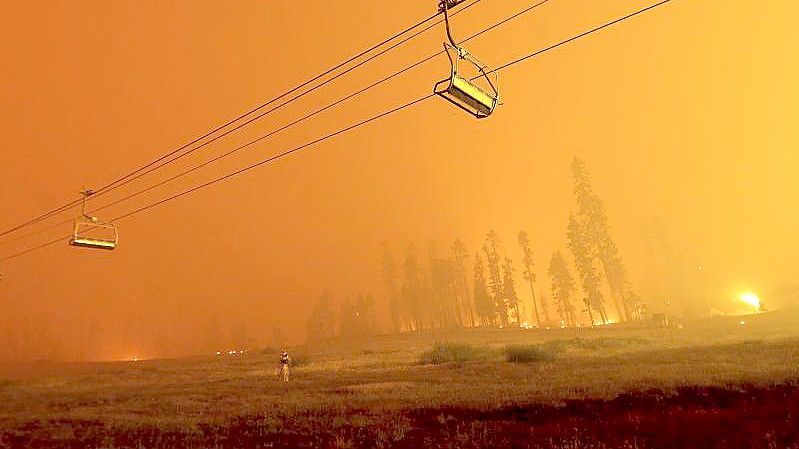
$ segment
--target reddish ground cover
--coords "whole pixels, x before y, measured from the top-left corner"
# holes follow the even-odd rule
[[[548,448],[733,449],[756,449],[799,448],[799,382],[786,382],[768,387],[743,386],[731,387],[685,387],[668,394],[658,390],[631,392],[609,400],[589,399],[570,401],[558,406],[534,404],[523,404],[487,410],[451,407],[409,410],[392,413],[350,409],[308,412],[298,416],[253,416],[241,417],[219,426],[201,425],[194,429],[166,430],[154,426],[122,430],[99,421],[33,421],[15,428],[0,430],[0,448],[314,448],[492,448]]]

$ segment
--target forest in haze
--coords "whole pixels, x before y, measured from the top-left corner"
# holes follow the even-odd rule
[[[449,245],[440,245],[432,240],[424,252],[412,244],[403,255],[393,254],[388,244],[384,245],[381,270],[386,300],[382,307],[371,294],[336,300],[327,288],[316,304],[307,324],[307,337],[311,340],[336,336],[355,336],[381,332],[401,332],[474,326],[559,327],[563,328],[629,322],[643,322],[650,319],[649,305],[636,291],[629,278],[622,255],[614,238],[604,203],[592,186],[588,168],[581,159],[575,157],[571,165],[576,209],[569,215],[568,227],[564,231],[564,251],[558,250],[537,263],[530,235],[523,229],[508,244],[496,231],[488,230],[482,245],[472,250],[459,238]],[[672,299],[650,298],[658,301],[657,310],[668,315]],[[684,291],[678,301],[691,300],[689,291]],[[548,286],[548,297],[537,285]],[[380,315],[387,315],[387,320],[380,320]]]
[[[305,340],[316,341],[338,336],[349,337],[439,329],[478,327],[567,328],[618,323],[646,323],[656,319],[677,322],[684,318],[757,310],[747,305],[711,296],[701,262],[677,253],[656,221],[642,224],[649,255],[643,285],[633,285],[603,200],[593,187],[589,169],[580,158],[574,157],[571,166],[574,205],[562,237],[561,247],[550,254],[536,253],[534,237],[522,228],[515,235],[503,235],[488,229],[482,241],[471,247],[461,238],[443,244],[432,240],[422,245],[409,244],[403,252],[386,243],[376,252],[381,255],[374,268],[382,281],[382,288],[369,293],[339,294],[333,286],[307,302],[313,306],[305,324]],[[217,351],[284,347],[292,342],[280,321],[265,328],[255,328],[244,319],[229,320],[213,315],[195,329],[197,338],[179,354],[174,353],[174,338],[167,329],[145,331],[144,316],[131,316],[120,329],[111,329],[92,317],[73,325],[79,344],[66,345],[45,321],[32,321],[27,317],[0,330],[6,344],[0,347],[0,360],[92,360],[105,335],[120,331],[131,355],[146,353],[154,357],[211,354]],[[796,290],[788,288],[770,297],[782,298],[782,305],[796,300]]]

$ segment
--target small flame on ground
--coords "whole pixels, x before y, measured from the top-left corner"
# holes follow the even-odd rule
[[[248,352],[248,349],[238,349],[238,350],[216,351],[215,355],[220,356],[227,355],[229,356],[244,355]]]

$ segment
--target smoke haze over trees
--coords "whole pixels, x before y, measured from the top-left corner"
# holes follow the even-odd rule
[[[370,324],[360,324],[354,321],[369,309],[370,316],[375,316],[372,305],[355,307],[347,298],[342,301],[339,335],[348,336],[373,332],[389,332],[476,326],[528,326],[530,322],[537,326],[553,326],[570,327],[581,323],[590,325],[642,320],[637,310],[641,300],[632,290],[621,256],[612,235],[604,203],[594,191],[586,166],[579,158],[574,158],[572,166],[576,212],[570,215],[564,243],[570,250],[575,270],[579,276],[582,298],[578,297],[569,262],[559,250],[554,252],[549,263],[550,290],[556,317],[551,317],[544,294],[536,294],[536,277],[532,243],[528,233],[522,229],[517,235],[521,264],[521,276],[529,290],[529,297],[525,300],[520,297],[517,285],[518,270],[510,252],[503,246],[501,236],[492,229],[487,232],[481,246],[471,254],[463,240],[457,239],[452,242],[449,253],[439,251],[439,245],[434,241],[427,242],[427,263],[421,263],[414,245],[409,246],[405,254],[402,269],[398,270],[388,244],[384,244],[381,267],[388,315],[387,325],[379,326],[375,317],[365,321]],[[467,280],[466,263],[472,255],[472,280]],[[584,304],[588,320],[581,319],[577,312]],[[612,310],[608,310],[607,297],[612,301]],[[318,322],[316,309],[311,322]]]
[[[411,311],[388,312],[390,300],[400,309],[407,246],[415,244],[419,266],[428,269],[428,240],[436,239],[439,260],[448,258],[453,240],[460,239],[469,253],[464,261],[469,297],[478,323],[474,285],[476,255],[481,255],[491,307],[489,319],[497,321],[483,244],[488,230],[496,230],[513,265],[521,314],[537,325],[517,235],[527,230],[534,261],[536,300],[546,300],[551,326],[560,322],[547,271],[552,253],[560,251],[576,284],[571,299],[579,323],[588,323],[582,280],[565,237],[569,213],[578,214],[570,165],[576,153],[584,162],[594,193],[601,199],[621,265],[613,267],[612,248],[594,260],[607,313],[613,321],[620,310],[634,321],[636,297],[654,313],[663,311],[668,300],[675,314],[735,313],[740,292],[755,291],[774,310],[799,303],[795,263],[799,256],[797,117],[799,65],[786,63],[786,46],[797,42],[795,2],[723,2],[690,2],[553,51],[536,63],[519,65],[500,80],[505,101],[493,119],[474,122],[434,99],[303,153],[120,222],[120,247],[111,254],[86,253],[58,244],[0,264],[0,339],[14,347],[0,346],[0,358],[109,360],[201,354],[232,347],[233,328],[243,322],[255,345],[297,344],[306,338],[307,319],[326,285],[336,301],[371,292],[383,331],[408,329]],[[102,7],[76,9],[71,2],[16,2],[5,11],[0,97],[4,98],[0,228],[7,229],[76,198],[80,188],[95,188],[231,118],[395,29],[432,13],[429,2],[317,2],[309,12],[314,34],[298,24],[292,2],[228,2],[224,8],[141,8],[129,15],[129,2],[104,2]],[[109,219],[401,103],[449,71],[444,57],[352,101],[324,112],[277,138],[151,191],[140,199],[103,210],[100,219]],[[547,26],[535,26],[538,13],[480,37],[487,63],[510,61],[538,42],[554,42],[586,26],[630,13],[630,2],[583,2],[580,9],[550,2],[541,10]],[[250,139],[373,81],[377,72],[393,72],[410,53],[426,54],[441,44],[430,35],[368,70],[359,70],[260,123],[182,159],[186,166],[202,163]],[[0,258],[70,233],[68,224],[27,239],[0,239]],[[381,275],[382,243],[389,242],[396,286],[390,296]],[[508,2],[481,2],[474,17],[503,17],[516,8]],[[30,232],[77,217],[73,208]],[[335,15],[359,22],[344,33]],[[175,33],[176,25],[191,24],[194,33]],[[735,70],[743,61],[750,61],[751,70]],[[118,198],[110,197],[91,206],[104,206]],[[272,70],[275,57],[283,62],[281,70]]]
[[[701,297],[701,272],[692,268],[700,263],[670,246],[668,234],[655,219],[642,223],[648,251],[647,268],[654,286],[652,298],[643,298],[634,289],[612,231],[611,220],[599,195],[595,192],[587,167],[578,157],[571,163],[574,203],[561,243],[569,251],[555,250],[548,261],[545,283],[536,274],[535,244],[526,230],[521,230],[514,236],[519,245],[503,246],[503,236],[493,230],[487,230],[481,240],[470,245],[458,238],[442,243],[427,241],[422,257],[416,244],[409,244],[404,251],[394,251],[388,242],[383,245],[377,270],[382,278],[382,288],[374,293],[344,293],[325,288],[316,300],[309,301],[311,312],[305,323],[305,338],[311,342],[335,337],[358,338],[374,334],[482,326],[571,326],[645,320],[649,300],[656,305],[665,298],[677,298],[680,294],[693,299]],[[123,331],[130,343],[128,353],[172,354],[179,350],[207,354],[220,349],[286,346],[288,340],[278,325],[252,333],[250,325],[242,320],[223,320],[213,314],[202,328],[203,341],[200,346],[176,348],[169,332],[142,333],[143,316],[133,316]],[[79,324],[83,341],[72,349],[64,348],[48,330],[46,321],[34,324],[25,316],[17,325],[5,325],[0,332],[7,344],[0,348],[0,358],[7,360],[88,359],[104,350],[96,337],[104,335],[103,324],[93,318]],[[683,290],[662,279],[684,281],[696,289]],[[700,301],[693,301],[694,309],[704,312]]]

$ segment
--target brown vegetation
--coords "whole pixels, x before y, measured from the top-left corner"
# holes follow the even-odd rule
[[[307,362],[296,368],[294,381],[285,384],[275,380],[276,356],[253,354],[238,358],[207,358],[93,365],[63,365],[64,374],[29,364],[27,375],[6,373],[0,387],[0,448],[44,447],[171,448],[285,447],[356,448],[378,447],[537,448],[665,448],[670,447],[767,448],[798,447],[795,417],[799,411],[799,390],[793,379],[799,379],[799,347],[793,317],[776,314],[748,318],[745,327],[732,318],[686,324],[686,329],[652,329],[611,326],[594,329],[538,331],[483,329],[373,337],[368,340],[333,340],[303,349]],[[437,341],[455,342],[479,351],[480,357],[454,363],[419,365],[419,357]],[[534,363],[507,363],[506,346],[544,351],[554,356]]]

